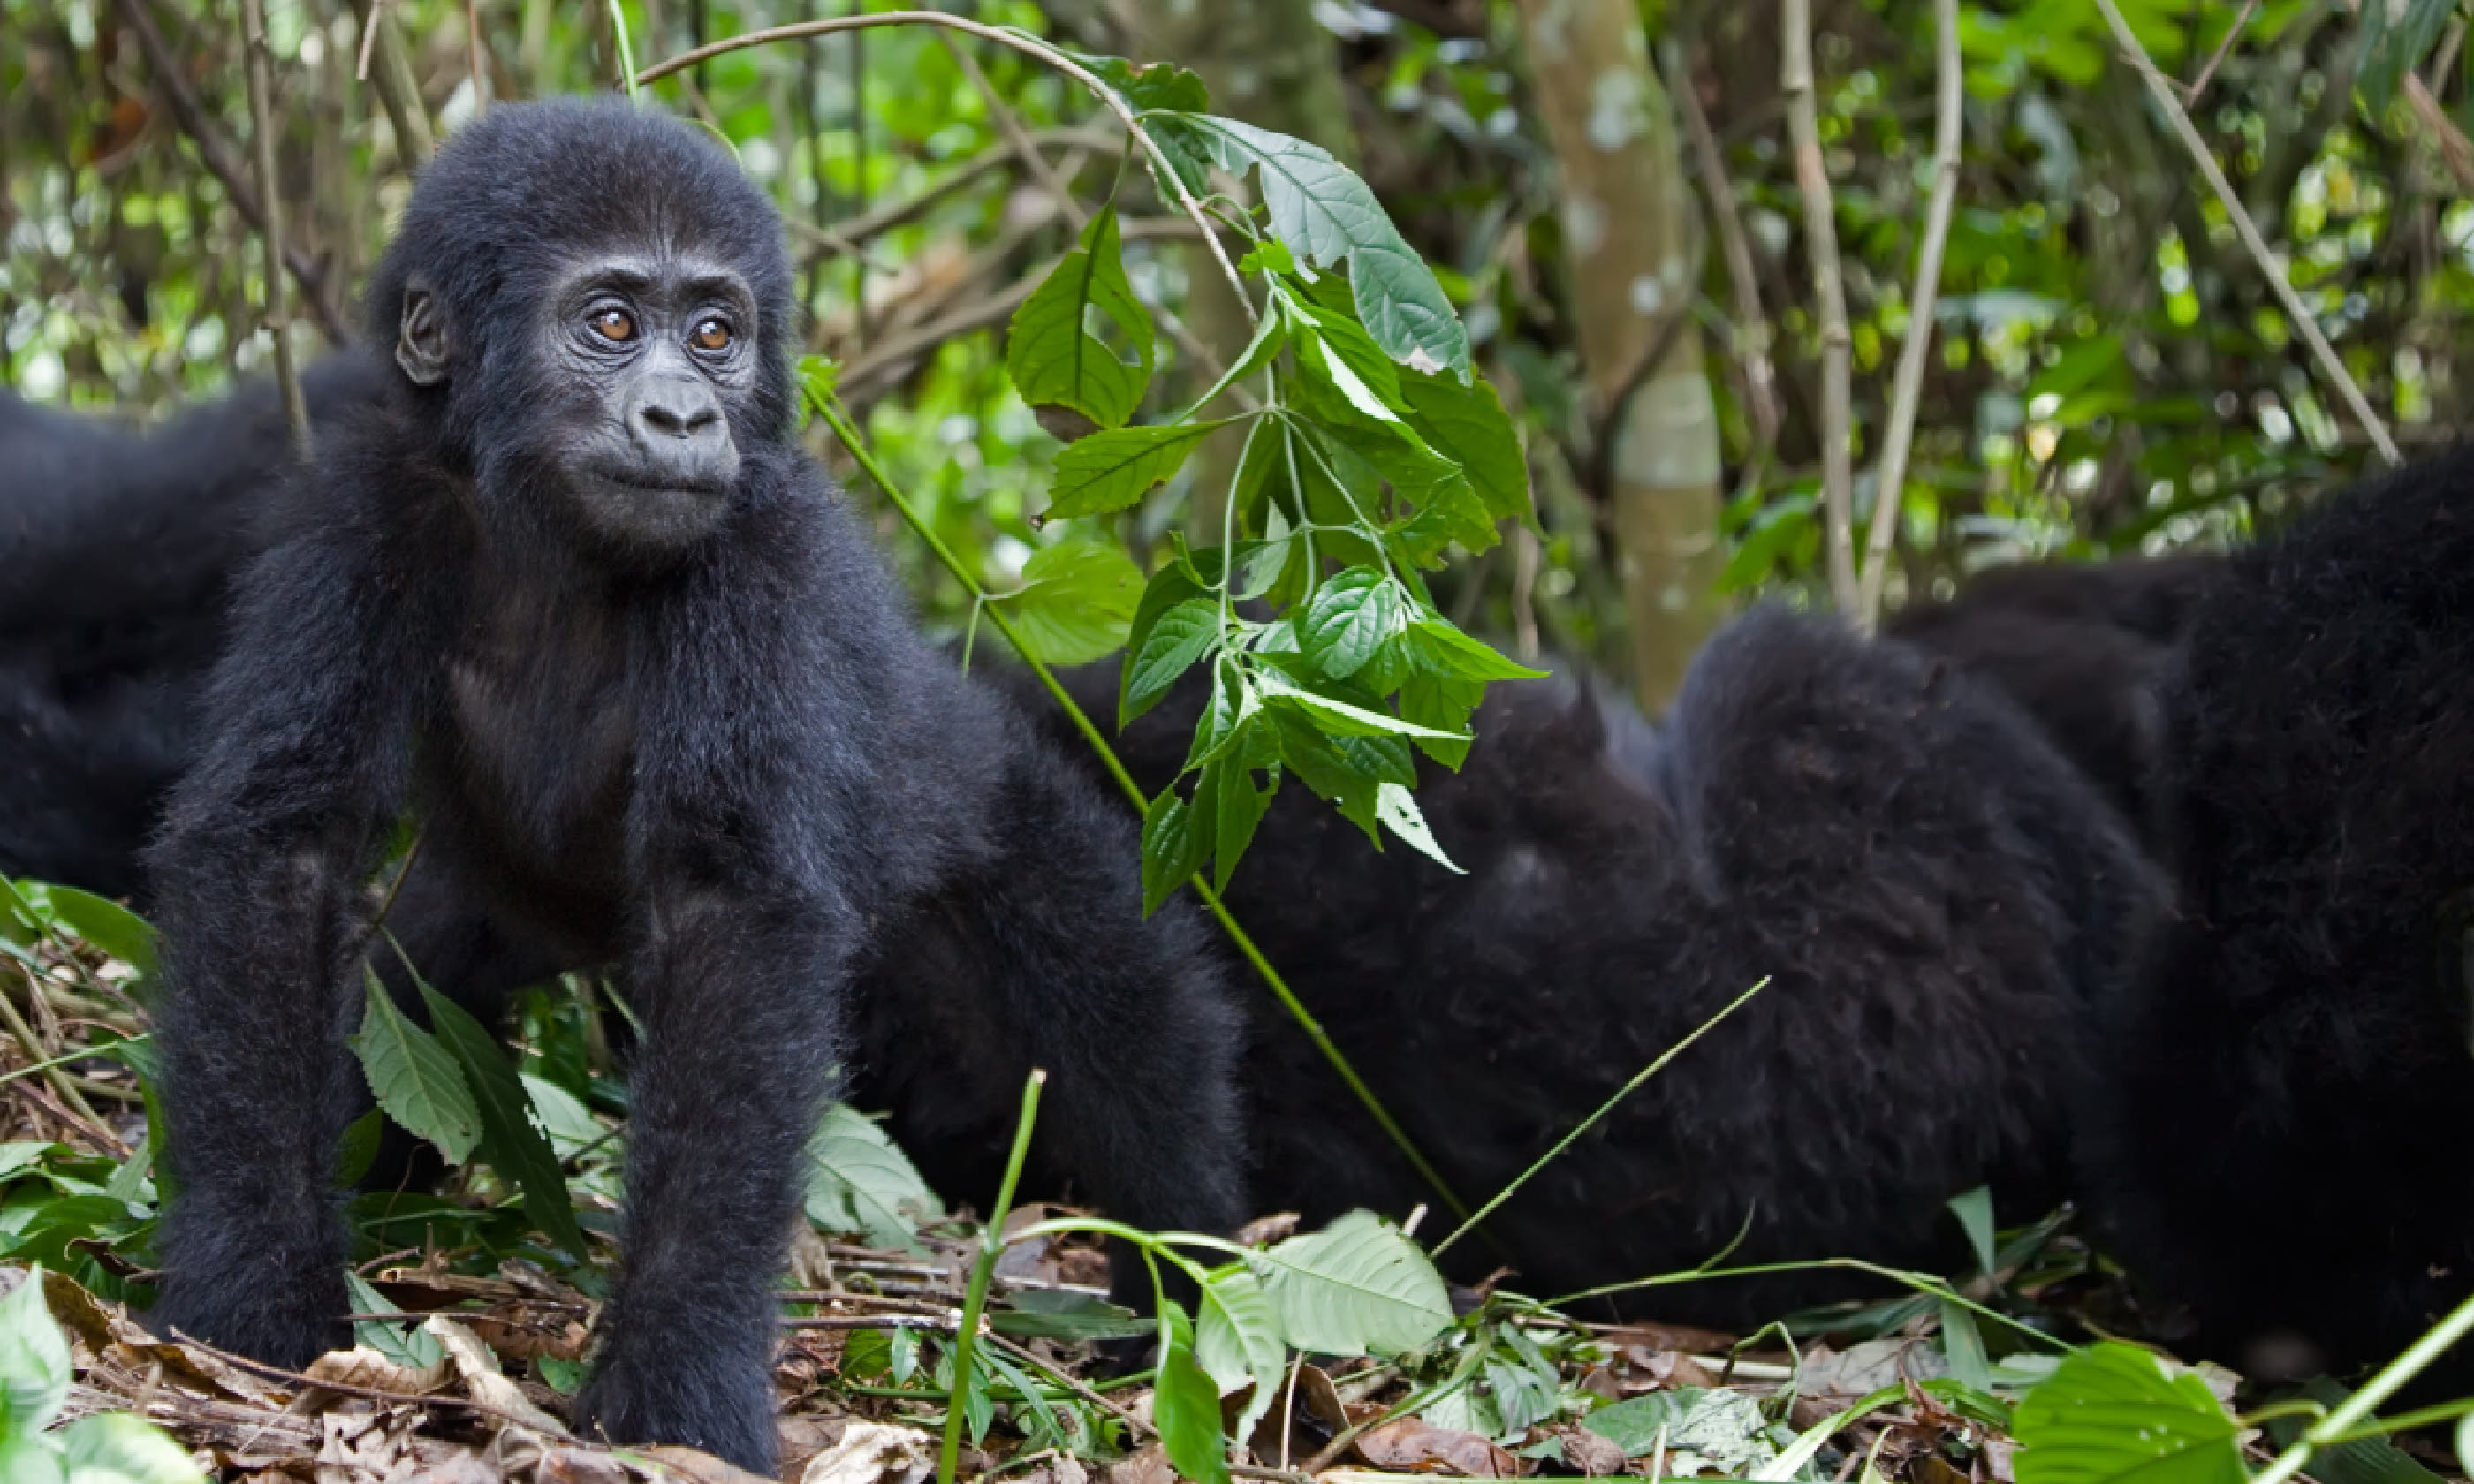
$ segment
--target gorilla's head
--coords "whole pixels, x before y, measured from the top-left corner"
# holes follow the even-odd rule
[[[550,526],[603,558],[657,561],[691,547],[727,518],[748,454],[790,436],[792,278],[775,208],[716,140],[679,120],[614,98],[500,106],[456,133],[421,176],[396,236],[371,285],[368,311],[374,342],[386,345],[424,411],[439,419],[442,454],[472,468],[490,515]]]

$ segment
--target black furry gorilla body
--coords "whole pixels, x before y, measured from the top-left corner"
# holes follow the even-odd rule
[[[617,1440],[690,1443],[754,1469],[772,1461],[773,1280],[796,1207],[798,1157],[837,1055],[852,977],[957,1000],[940,1011],[1001,1043],[970,1075],[1049,1068],[1048,1151],[1110,1212],[1143,1225],[1223,1230],[1243,1217],[1230,1062],[1234,1033],[1189,913],[1140,919],[1131,830],[984,690],[969,686],[914,634],[861,529],[790,436],[790,276],[774,210],[721,150],[688,126],[618,104],[504,106],[461,131],[424,173],[369,296],[373,341],[395,349],[375,402],[322,429],[313,468],[283,491],[238,586],[230,644],[208,684],[201,758],[180,782],[155,854],[170,991],[159,1021],[175,1198],[161,1235],[163,1322],[294,1367],[346,1335],[345,1238],[329,1171],[360,1081],[343,1038],[358,1016],[363,879],[379,828],[408,801],[424,829],[405,901],[423,969],[470,1003],[568,966],[615,965],[647,1030],[631,1076],[624,1257],[575,1420]],[[1003,945],[973,980],[939,979],[939,935]]]
[[[2474,452],[2462,451],[2331,496],[2284,534],[2242,554],[2195,610],[2182,665],[2164,687],[2171,857],[2183,896],[2105,1049],[2115,1094],[2089,1166],[2120,1257],[2153,1291],[2192,1305],[2210,1352],[2264,1375],[2385,1359],[2474,1288],[2474,1064],[2469,1064],[2465,931],[2474,896]]]
[[[273,387],[259,386],[181,415],[143,435],[100,419],[51,413],[0,390],[0,874],[37,876],[115,897],[141,893],[138,855],[194,740],[197,695],[219,645],[230,577],[251,545],[256,507],[288,462],[290,441]],[[304,380],[313,414],[325,419],[376,394],[375,369],[356,357],[321,362]]]
[[[1971,675],[2000,689],[2038,722],[2056,745],[2151,844],[2163,825],[2156,797],[2165,726],[2156,688],[2172,660],[2195,606],[2225,568],[2221,556],[2179,554],[2156,559],[2121,559],[2101,563],[2046,563],[1994,567],[1975,576],[1949,601],[1912,604],[1884,625],[1888,635],[1947,658]]]
[[[2135,844],[2076,774],[2002,698],[1902,645],[1863,644],[1832,626],[1762,610],[1731,625],[1706,646],[1662,729],[1553,681],[1494,686],[1476,721],[1479,739],[1458,775],[1421,761],[1419,800],[1439,842],[1468,874],[1456,876],[1395,841],[1385,851],[1295,783],[1282,789],[1229,887],[1230,908],[1463,1199],[1487,1199],[1643,1066],[1764,975],[1770,986],[1647,1084],[1489,1221],[1501,1252],[1469,1241],[1450,1255],[1466,1278],[1509,1259],[1524,1292],[1561,1293],[1693,1266],[1745,1234],[1730,1264],[1846,1255],[1931,1265],[1964,1251],[1943,1200],[1987,1179],[2007,1209],[2061,1193],[2088,1006],[2114,983],[2158,887]],[[1361,1204],[1398,1215],[1433,1197],[1267,993],[1253,988],[1246,1063],[1260,1204],[1322,1219]],[[1734,1327],[1862,1286],[1842,1273],[1661,1287],[1627,1301],[1630,1311]],[[1135,778],[1156,790],[1181,763],[1202,689],[1193,677],[1120,740]],[[1112,675],[1086,670],[1071,682],[1097,716],[1114,704]]]

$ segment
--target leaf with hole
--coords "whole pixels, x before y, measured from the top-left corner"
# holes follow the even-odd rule
[[[2135,1479],[2138,1484],[2245,1484],[2247,1476],[2236,1440],[2237,1426],[2196,1374],[2171,1374],[2151,1352],[2123,1343],[2105,1341],[2073,1354],[2019,1403],[2013,1432],[2022,1448],[2013,1464],[2019,1484],[2115,1484]]]
[[[1410,789],[1395,781],[1384,781],[1377,786],[1376,816],[1386,828],[1418,850],[1455,874],[1465,874],[1435,840]]]
[[[398,1124],[438,1148],[449,1164],[460,1165],[470,1158],[481,1136],[480,1113],[471,1089],[453,1056],[431,1035],[401,1015],[373,970],[365,969],[365,1009],[361,1027],[350,1040],[379,1107]]]
[[[1112,514],[1132,506],[1152,488],[1174,475],[1191,450],[1230,419],[1210,421],[1122,428],[1096,433],[1067,446],[1056,456],[1050,506],[1041,518],[1055,519]]]
[[[1120,258],[1120,227],[1114,208],[1104,208],[1084,227],[1079,243],[1017,308],[1009,324],[1006,347],[1007,370],[1023,400],[1035,408],[1051,404],[1071,408],[1104,428],[1121,428],[1136,410],[1152,373],[1154,349],[1151,313],[1135,298]],[[1123,358],[1097,330],[1109,325],[1132,351],[1132,361]]]
[[[1370,1212],[1360,1209],[1345,1215],[1321,1232],[1295,1236],[1247,1257],[1279,1317],[1282,1333],[1293,1348],[1320,1354],[1398,1356],[1420,1347],[1450,1327],[1454,1318],[1444,1285],[1426,1255],[1395,1228]]]

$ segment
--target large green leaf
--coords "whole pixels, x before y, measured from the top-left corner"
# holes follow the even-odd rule
[[[1260,1279],[1289,1344],[1298,1350],[1333,1355],[1398,1355],[1420,1347],[1450,1326],[1454,1319],[1444,1285],[1426,1255],[1395,1228],[1369,1211],[1350,1211],[1322,1232],[1293,1236],[1264,1252],[1248,1254],[1248,1262]]]
[[[132,1413],[116,1412],[85,1417],[65,1429],[61,1436],[61,1460],[66,1468],[69,1484],[202,1484],[203,1477],[192,1465],[187,1451],[166,1432]]]
[[[807,1148],[810,1171],[805,1207],[811,1221],[824,1231],[861,1234],[873,1245],[914,1253],[925,1251],[916,1236],[917,1224],[941,1210],[940,1203],[907,1157],[877,1123],[838,1101],[829,1104]]]
[[[2019,1484],[2243,1484],[2247,1476],[2236,1441],[2236,1426],[2200,1377],[2191,1373],[2170,1375],[2156,1355],[2133,1346],[2108,1341],[2073,1354],[2018,1405],[2013,1433],[2023,1447],[2013,1465]]]
[[[587,1258],[586,1241],[576,1220],[559,1158],[535,1119],[516,1065],[489,1030],[467,1012],[415,977],[441,1042],[453,1054],[472,1089],[480,1119],[482,1146],[491,1164],[521,1189],[524,1210],[536,1227],[574,1258]]]
[[[1516,518],[1530,513],[1531,500],[1527,466],[1519,441],[1492,385],[1483,376],[1476,376],[1466,386],[1450,376],[1403,372],[1398,381],[1411,412],[1408,420],[1433,450],[1458,463],[1493,518]]]
[[[1152,623],[1126,673],[1121,712],[1127,722],[1143,713],[1191,666],[1218,642],[1222,634],[1219,605],[1210,596],[1200,596],[1182,601]]]
[[[1322,672],[1336,680],[1346,680],[1371,659],[1378,648],[1403,626],[1406,607],[1397,584],[1388,574],[1369,566],[1350,566],[1318,586],[1297,628],[1302,651]]]
[[[45,1304],[43,1267],[36,1262],[0,1303],[0,1439],[37,1434],[55,1419],[67,1397],[72,1379],[72,1361],[66,1340]]]
[[[1255,1390],[1230,1434],[1245,1439],[1272,1404],[1287,1358],[1276,1314],[1258,1278],[1241,1261],[1211,1270],[1203,1281],[1194,1341],[1195,1360],[1225,1395],[1251,1382]]]
[[[366,1004],[361,1027],[350,1040],[379,1107],[400,1126],[436,1146],[451,1165],[469,1160],[481,1136],[480,1113],[471,1089],[451,1053],[399,1011],[374,972],[365,969]]]
[[[1037,658],[1051,665],[1078,665],[1101,658],[1123,645],[1145,590],[1144,579],[1121,545],[1111,541],[1071,540],[1039,549],[1024,563],[1021,587],[995,599]]]
[[[1347,259],[1354,299],[1368,331],[1393,360],[1421,371],[1450,371],[1466,377],[1471,371],[1467,334],[1429,269],[1401,237],[1365,182],[1319,146],[1222,116],[1183,115],[1182,122],[1211,138],[1220,164],[1235,173],[1256,169],[1273,234],[1300,259],[1319,269]]]
[[[1162,1303],[1160,1319],[1161,1352],[1152,1396],[1153,1422],[1170,1463],[1179,1477],[1197,1484],[1225,1484],[1229,1477],[1222,1432],[1218,1391],[1196,1361],[1192,1324],[1174,1300]]]
[[[1055,460],[1051,503],[1043,518],[1054,519],[1111,514],[1132,506],[1152,488],[1172,476],[1194,447],[1231,419],[1208,421],[1114,429],[1089,435],[1063,449]]]
[[[1085,226],[1079,243],[1017,309],[1010,323],[1007,345],[1007,369],[1023,399],[1034,407],[1053,404],[1072,408],[1104,428],[1120,428],[1136,410],[1152,372],[1154,348],[1151,314],[1135,298],[1121,262],[1119,221],[1113,208],[1104,208]],[[1112,324],[1135,353],[1130,365],[1095,331],[1094,320]]]

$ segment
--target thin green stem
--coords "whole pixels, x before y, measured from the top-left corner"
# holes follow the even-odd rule
[[[998,1259],[1005,1245],[1004,1221],[1011,1208],[1034,1126],[1040,1094],[1047,1073],[1034,1066],[1026,1082],[1014,1138],[964,1302],[954,1352],[955,1379],[941,1445],[938,1473],[939,1484],[954,1484],[967,1408],[964,1400],[975,1383],[974,1350],[987,1293],[992,1283]]]
[[[1833,1270],[1863,1272],[1958,1305],[2019,1335],[2064,1352],[2077,1348],[2025,1325],[1981,1302],[1961,1294],[1934,1275],[1894,1268],[1856,1258],[1838,1257],[1754,1264],[1732,1268],[1700,1268],[1590,1288],[1546,1299],[1542,1305],[1551,1310],[1564,1310],[1588,1300],[1658,1287],[1712,1280],[1764,1276],[1784,1273]]]
[[[638,100],[641,85],[634,61],[629,32],[620,0],[608,0],[608,10],[618,58],[621,84],[628,98],[632,101]]]
[[[1430,1250],[1438,1257],[1504,1203],[1543,1167],[1564,1153],[1575,1141],[1716,1024],[1728,1017],[1770,983],[1769,976],[1765,976],[1644,1067],[1475,1212]]]
[[[152,1035],[148,1032],[97,1045],[83,1046],[44,1061],[0,1072],[0,1084],[73,1063],[109,1056],[113,1047],[150,1040]]]
[[[1148,799],[1097,727],[1075,701],[1052,670],[1034,653],[1001,609],[988,604],[985,588],[916,510],[879,463],[844,409],[830,396],[810,396],[816,413],[938,562],[983,606],[988,620],[1031,668],[1096,754],[1138,812],[1148,808]],[[1191,887],[1248,963],[1390,1139],[1457,1217],[1467,1217],[1468,1209],[1409,1137],[1232,915],[1203,875],[1198,872],[1190,880]]]
[[[2384,1402],[2474,1328],[2474,1297],[2469,1297],[2392,1361],[2379,1371],[2365,1386],[2306,1430],[2265,1470],[2254,1477],[2251,1484],[2281,1484],[2300,1473],[2316,1448],[2344,1440]],[[2383,1430],[2399,1425],[2392,1420]]]

